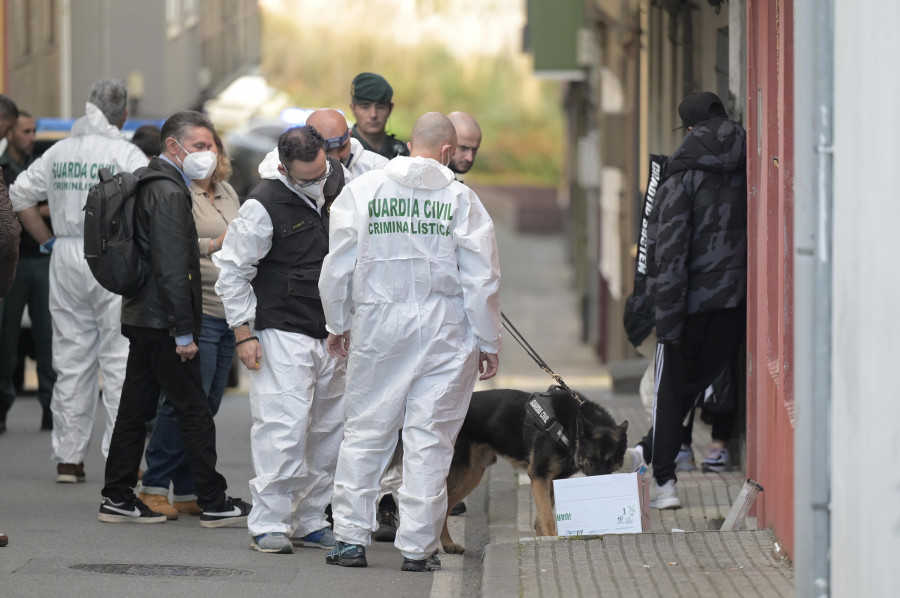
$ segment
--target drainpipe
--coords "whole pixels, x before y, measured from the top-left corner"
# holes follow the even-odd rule
[[[71,0],[60,0],[58,9],[59,13],[59,106],[58,113],[61,118],[72,118],[72,41],[71,18]]]
[[[824,597],[830,595],[830,545],[831,430],[832,258],[833,131],[833,0],[796,0],[794,6],[794,94],[795,150],[794,291],[795,433],[794,520],[795,542],[793,559],[797,598]]]

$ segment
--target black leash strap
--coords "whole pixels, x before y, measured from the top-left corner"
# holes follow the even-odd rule
[[[584,401],[579,397],[577,393],[570,389],[559,375],[552,371],[548,364],[544,361],[519,332],[505,314],[501,312],[504,327],[522,347],[529,356],[547,373],[556,381],[560,388],[566,391],[578,402],[579,406],[583,405]]]

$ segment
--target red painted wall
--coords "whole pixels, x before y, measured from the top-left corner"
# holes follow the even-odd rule
[[[747,436],[747,474],[766,488],[757,498],[756,507],[759,528],[770,527],[789,554],[793,551],[793,350],[793,43],[793,0],[747,0],[748,49],[748,232],[749,238],[748,291]]]

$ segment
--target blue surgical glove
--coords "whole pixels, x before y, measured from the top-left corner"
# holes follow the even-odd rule
[[[47,241],[39,246],[39,250],[41,254],[51,254],[53,246],[56,240],[56,237],[52,236]]]

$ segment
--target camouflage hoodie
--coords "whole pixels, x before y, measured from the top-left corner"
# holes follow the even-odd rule
[[[654,307],[658,342],[676,343],[681,341],[685,316],[735,307],[743,303],[746,297],[747,259],[747,204],[745,131],[739,124],[725,118],[716,118],[699,124],[690,131],[673,155],[668,158],[649,225],[651,238],[648,247],[648,292]]]

